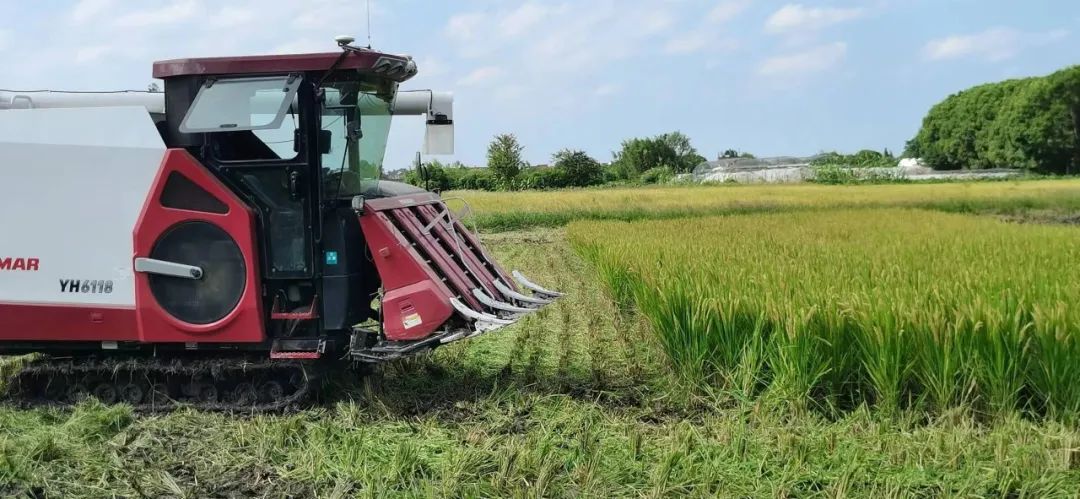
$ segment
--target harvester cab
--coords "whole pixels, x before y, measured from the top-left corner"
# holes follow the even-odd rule
[[[85,392],[138,405],[165,400],[192,400],[211,408],[260,403],[270,409],[292,401],[305,392],[312,365],[341,360],[382,362],[504,327],[560,297],[515,272],[506,273],[437,195],[409,185],[380,179],[391,119],[400,115],[424,115],[428,129],[423,149],[432,154],[453,152],[452,95],[438,92],[400,92],[398,86],[418,72],[412,58],[355,47],[342,36],[334,53],[169,60],[154,63],[153,76],[164,80],[164,92],[130,93],[0,92],[0,212],[26,214],[0,233],[0,353],[45,352],[45,358],[24,371],[21,385],[36,396],[52,400],[59,385],[69,397]]]

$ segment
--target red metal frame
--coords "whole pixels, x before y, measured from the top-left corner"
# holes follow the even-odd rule
[[[509,275],[486,250],[474,233],[468,230],[460,220],[454,220],[454,226],[457,231],[473,249],[476,254],[478,259],[487,263],[492,271],[510,288],[514,290],[518,290],[516,283]]]
[[[410,242],[395,227],[386,214],[375,210],[366,210],[360,218],[361,227],[382,281],[384,293],[381,306],[383,332],[389,341],[408,341],[426,338],[445,324],[454,312],[449,300],[454,294],[424,261]]]
[[[514,288],[514,281],[496,264],[474,235],[457,220],[452,219],[441,199],[436,194],[424,193],[365,201],[361,224],[386,291],[383,302],[384,330],[388,338],[394,340],[425,338],[443,322],[407,331],[400,324],[409,313],[418,314],[426,321],[430,302],[436,302],[441,313],[451,314],[448,301],[455,296],[469,307],[480,312],[489,311],[472,293],[479,288],[495,299],[512,301],[493,285],[497,279]],[[425,296],[423,306],[410,303],[407,310],[397,308],[396,301],[421,296]],[[395,257],[403,252],[406,258]]]
[[[138,340],[149,343],[170,342],[238,343],[263,341],[265,337],[255,227],[255,215],[247,206],[184,149],[170,149],[166,153],[161,166],[134,230],[134,257],[148,257],[154,244],[160,236],[176,224],[193,221],[209,222],[221,228],[235,240],[242,252],[247,272],[244,292],[236,308],[224,318],[214,323],[202,325],[189,324],[176,319],[161,308],[150,291],[148,276],[139,272],[135,275]],[[159,200],[167,179],[172,172],[178,172],[225,204],[229,208],[226,214],[217,214],[162,207]]]
[[[0,341],[134,341],[138,339],[135,309],[130,307],[123,307],[104,305],[77,305],[10,302],[0,304]]]
[[[482,289],[491,297],[508,301],[510,297],[503,297],[494,285],[495,277],[482,259],[477,256],[476,252],[478,245],[465,237],[463,233],[468,231],[461,227],[455,227],[454,232],[462,237],[460,242],[466,247],[460,248],[452,247],[458,243],[455,237],[444,225],[442,217],[451,216],[448,212],[448,208],[444,205],[423,205],[415,208],[425,226],[432,225],[432,230],[436,232],[440,240],[449,242],[451,246],[450,251],[457,253],[460,258],[467,262],[470,269],[475,272],[474,277],[478,279]],[[440,214],[440,210],[435,208],[439,206],[445,215]]]
[[[478,310],[482,308],[480,302],[472,295],[471,290],[477,288],[478,284],[454,261],[452,256],[429,234],[424,234],[422,225],[410,208],[403,208],[387,212],[408,235],[412,241],[416,242],[446,278],[450,286],[463,301],[473,309]]]
[[[322,355],[318,352],[285,352],[271,351],[270,356],[271,359],[281,359],[304,360],[310,360],[319,359]]]
[[[279,298],[275,296],[271,309],[270,319],[275,320],[311,320],[318,317],[317,308],[318,295],[313,297],[312,302],[307,311],[301,312],[288,312],[280,310]]]

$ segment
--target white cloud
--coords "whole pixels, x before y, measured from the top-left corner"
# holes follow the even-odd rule
[[[71,23],[77,25],[81,25],[93,20],[110,8],[115,4],[115,0],[81,0],[68,12],[68,18]]]
[[[231,28],[247,24],[256,18],[256,14],[253,10],[234,6],[225,6],[219,11],[211,16],[208,20],[209,24],[216,28]]]
[[[93,45],[91,46],[82,46],[75,50],[74,57],[76,62],[81,63],[89,63],[97,61],[114,51],[114,48],[108,45]]]
[[[530,2],[522,5],[518,8],[508,13],[501,18],[499,25],[499,30],[502,35],[509,38],[515,38],[526,34],[544,19],[551,11],[549,7]]]
[[[527,85],[513,84],[509,85],[503,85],[494,89],[490,97],[496,101],[515,101],[523,99],[531,91]]]
[[[593,94],[598,97],[605,97],[620,93],[622,89],[621,85],[609,83],[598,86],[594,89]]]
[[[458,85],[465,86],[484,86],[489,85],[495,80],[501,77],[505,72],[500,68],[492,66],[488,66],[475,69],[464,77],[458,80]]]
[[[724,0],[718,4],[708,13],[707,18],[710,22],[717,23],[725,23],[737,17],[749,7],[751,3],[750,0]]]
[[[710,34],[704,31],[693,31],[675,37],[669,40],[665,45],[665,52],[672,54],[685,54],[699,51],[709,45],[711,39]]]
[[[675,24],[675,18],[673,14],[665,9],[654,9],[640,12],[638,16],[631,15],[629,19],[636,24],[641,33],[645,35],[652,35],[662,33],[671,29]]]
[[[366,36],[365,21],[369,4],[373,28],[377,32],[379,27],[385,25],[379,21],[387,15],[380,1],[374,0],[369,3],[361,0],[305,0],[301,1],[279,0],[232,0],[225,2],[217,2],[233,4],[240,3],[246,4],[247,8],[258,13],[260,19],[270,18],[281,19],[284,24],[291,19],[293,28],[305,30],[331,40],[334,36],[345,34],[356,36],[360,40]],[[279,35],[283,32],[277,24],[258,25],[258,30]]]
[[[425,57],[417,60],[417,66],[419,70],[419,74],[425,77],[429,77],[442,76],[449,72],[449,67],[442,60],[431,57]]]
[[[251,53],[251,55],[260,55],[308,53],[328,51],[333,49],[332,43],[324,38],[317,38],[309,36],[288,41],[264,48],[260,48]]]
[[[478,37],[479,33],[489,21],[485,15],[481,13],[466,13],[451,16],[446,25],[444,32],[449,38],[460,41],[470,41]]]
[[[737,44],[730,39],[725,39],[721,25],[733,20],[745,11],[751,4],[750,0],[722,0],[706,13],[703,19],[696,28],[684,30],[677,32],[664,44],[664,52],[668,54],[679,55],[699,52],[709,48],[728,50]]]
[[[847,46],[843,41],[815,46],[805,50],[772,57],[765,60],[758,66],[758,73],[763,76],[777,77],[784,76],[798,77],[830,69],[840,64],[846,56]]]
[[[161,7],[141,10],[128,13],[115,18],[113,25],[118,27],[143,28],[160,25],[179,24],[185,22],[196,15],[199,10],[198,5],[194,0],[189,0],[170,4]]]
[[[774,34],[796,35],[818,30],[837,24],[853,20],[863,16],[867,12],[861,8],[809,7],[800,4],[787,4],[775,12],[766,20],[765,27],[766,32]]]
[[[1014,57],[1022,51],[1029,48],[1049,44],[1065,38],[1069,33],[1065,30],[1055,30],[1037,33],[1028,33],[1010,28],[992,28],[978,33],[963,35],[953,35],[930,41],[923,48],[924,58],[934,61],[973,58],[993,62],[1006,60]]]
[[[644,40],[662,35],[672,30],[677,20],[672,11],[673,5],[642,0],[636,1],[595,0],[591,2],[550,4],[531,2],[509,9],[475,11],[450,16],[442,32],[453,44],[458,57],[471,57],[512,54],[516,57],[527,59],[536,70],[574,71],[590,65],[595,66],[603,62],[625,58],[634,52]]]
[[[673,37],[664,44],[664,52],[671,54],[689,54],[707,49],[728,50],[732,48],[735,44],[733,41],[721,38],[718,33],[713,30],[703,29],[689,31]]]

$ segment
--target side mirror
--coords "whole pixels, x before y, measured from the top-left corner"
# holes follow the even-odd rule
[[[424,189],[429,190],[430,171],[422,161],[419,151],[416,156],[415,165],[416,163],[416,171]]]
[[[320,152],[320,154],[328,154],[331,152],[332,142],[333,136],[332,131],[328,130],[320,130],[318,138],[318,149]]]

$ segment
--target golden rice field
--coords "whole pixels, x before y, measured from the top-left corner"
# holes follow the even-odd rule
[[[567,235],[576,249],[594,264],[617,302],[644,315],[673,367],[689,381],[736,391],[747,397],[767,396],[829,408],[854,407],[866,403],[883,409],[918,408],[937,413],[960,405],[990,415],[1024,413],[1075,422],[1080,414],[1080,268],[1080,232],[1075,227],[1009,224],[992,218],[912,209],[845,209],[629,222],[591,221],[571,223]],[[982,184],[849,188],[841,198],[817,196],[831,189],[818,187],[790,187],[766,198],[815,205],[871,203],[888,198],[917,204],[938,195],[977,199],[1039,192],[1047,194],[1073,188],[1075,181],[1028,184]],[[763,192],[762,188],[739,188],[732,192]]]
[[[575,220],[598,219],[631,220],[808,209],[874,207],[915,207],[954,212],[984,212],[1007,213],[1035,209],[1080,210],[1080,179],[928,183],[839,186],[809,184],[767,185],[725,185],[586,189],[555,191],[497,192],[466,191],[448,192],[443,197],[464,199],[470,204],[478,227],[489,230],[511,230],[534,226],[561,226]]]

